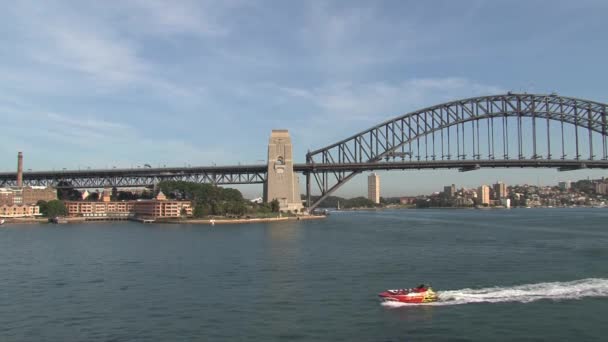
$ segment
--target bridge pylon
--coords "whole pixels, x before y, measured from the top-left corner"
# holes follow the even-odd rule
[[[296,212],[301,210],[303,207],[299,189],[299,180],[293,168],[293,155],[291,139],[288,130],[272,130],[268,146],[268,164],[266,181],[264,184],[264,200],[267,204],[277,198],[280,206],[280,210],[285,211],[287,210]]]

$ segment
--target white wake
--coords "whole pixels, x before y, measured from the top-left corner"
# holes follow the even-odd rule
[[[445,305],[454,305],[474,303],[486,303],[517,302],[526,303],[539,300],[564,300],[579,299],[587,297],[608,297],[608,279],[594,278],[590,278],[567,282],[551,282],[504,287],[493,287],[477,289],[471,289],[469,288],[457,290],[436,291],[439,297],[437,302],[421,304],[412,304],[393,302],[383,302],[382,305],[389,307],[396,307],[416,305],[432,305],[436,306]]]

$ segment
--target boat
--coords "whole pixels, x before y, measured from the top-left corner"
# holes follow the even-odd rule
[[[389,302],[416,303],[427,303],[434,302],[438,300],[438,296],[431,287],[422,284],[414,288],[406,289],[390,289],[380,293],[378,295],[382,301]]]
[[[2,225],[6,222],[5,221],[4,219],[0,219],[0,225]]]
[[[64,224],[68,223],[67,219],[60,217],[52,217],[54,218],[49,218],[49,222],[55,224]]]

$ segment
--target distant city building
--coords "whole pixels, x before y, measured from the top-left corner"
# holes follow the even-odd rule
[[[379,176],[375,173],[373,173],[368,176],[368,199],[374,202],[374,203],[379,204],[380,202],[380,180]]]
[[[497,182],[493,187],[495,199],[500,200],[504,199],[508,197],[507,188],[506,184],[502,182]]]
[[[479,203],[483,205],[489,205],[490,203],[490,187],[486,185],[481,185],[478,189],[477,193],[478,197]]]
[[[415,204],[417,198],[415,197],[411,197],[411,196],[409,197],[400,197],[399,202],[400,200],[400,204]]]
[[[603,195],[608,194],[608,184],[604,183],[595,183],[595,193]]]
[[[511,200],[507,198],[503,198],[502,200],[501,198],[501,205],[502,205],[506,208],[511,208]]]
[[[474,205],[474,203],[472,199],[470,198],[461,197],[457,197],[454,202],[454,205],[458,207],[470,207]]]
[[[571,181],[561,181],[563,182],[559,182],[558,185],[560,189],[560,190],[565,191],[569,190],[571,187]]]
[[[444,186],[444,190],[443,193],[445,197],[451,198],[455,197],[456,189],[455,184],[453,184],[449,186]]]

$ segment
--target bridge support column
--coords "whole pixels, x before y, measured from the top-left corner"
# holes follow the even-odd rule
[[[311,202],[311,177],[310,172],[306,172],[306,208],[310,208]]]
[[[287,210],[297,212],[303,208],[302,201],[300,195],[298,178],[293,169],[292,145],[288,130],[273,130],[269,141],[268,150],[268,161],[267,178],[264,190],[264,201],[268,203],[277,198],[280,206],[280,210]]]

